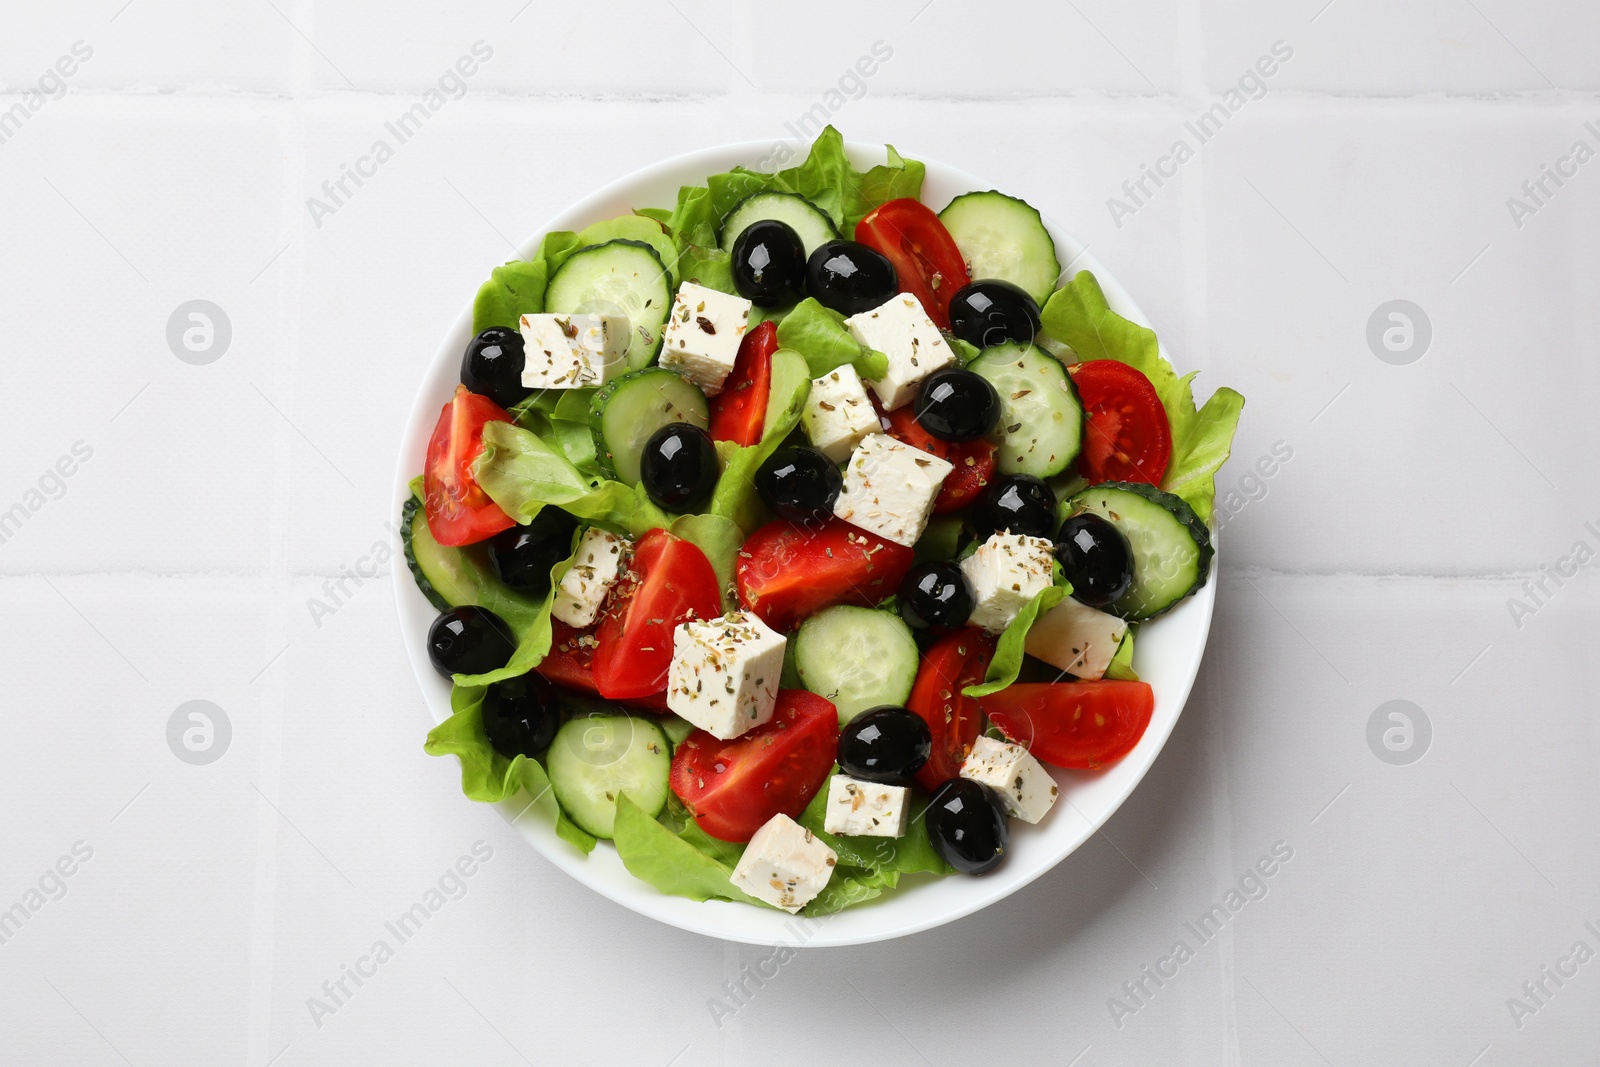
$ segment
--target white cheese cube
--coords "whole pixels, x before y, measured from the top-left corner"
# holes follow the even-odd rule
[[[943,481],[953,468],[950,463],[879,432],[866,436],[856,448],[845,471],[843,487],[833,509],[835,516],[897,544],[912,546],[922,535]]]
[[[732,883],[751,896],[793,913],[815,898],[828,884],[837,862],[837,854],[788,816],[780,813],[764,824],[751,839],[730,877]]]
[[[814,380],[801,416],[802,426],[810,443],[835,463],[842,463],[865,435],[882,431],[879,418],[853,365],[845,364]]]
[[[960,776],[988,785],[998,793],[1010,815],[1030,823],[1038,823],[1054,804],[1059,792],[1057,785],[1045,767],[1022,746],[979,735],[960,770]]]
[[[1054,545],[1049,539],[995,532],[970,556],[961,562],[960,567],[972,588],[975,606],[968,623],[995,634],[1003,632],[1027,603],[1052,583]]]
[[[1025,652],[1079,678],[1092,681],[1102,678],[1127,631],[1127,621],[1068,597],[1034,622],[1025,640]]]
[[[626,371],[626,355],[630,341],[630,321],[624,316],[589,314],[547,314],[521,315],[519,326],[524,343],[524,363],[520,382],[526,388],[549,389],[573,389],[602,385]]]
[[[888,370],[882,380],[869,382],[887,411],[897,409],[912,399],[922,379],[938,369],[957,364],[957,358],[915,296],[901,293],[875,309],[852,316],[846,320],[846,325],[855,341],[884,353],[888,361]]]
[[[604,599],[621,575],[630,543],[599,528],[588,528],[582,535],[573,563],[558,583],[551,613],[557,619],[577,629],[585,628],[594,623]]]
[[[685,281],[677,292],[667,326],[659,363],[686,376],[710,396],[718,393],[732,368],[747,327],[752,304],[750,300]]]
[[[909,789],[905,786],[868,782],[837,773],[830,781],[825,816],[824,828],[828,833],[855,836],[901,837],[905,834],[909,810]]]
[[[732,739],[772,719],[787,641],[753,614],[737,610],[717,619],[688,621],[677,625],[673,637],[673,658],[669,668],[667,696],[669,709],[719,739]]]

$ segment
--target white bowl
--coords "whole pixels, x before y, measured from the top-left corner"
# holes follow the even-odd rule
[[[700,934],[752,944],[850,945],[889,939],[926,930],[976,912],[1027,885],[1066,858],[1103,825],[1144,777],[1168,738],[1189,695],[1207,639],[1216,590],[1214,580],[1173,611],[1141,629],[1136,647],[1135,669],[1155,690],[1154,718],[1136,748],[1115,765],[1097,773],[1054,770],[1063,799],[1038,827],[1013,821],[1013,852],[996,871],[981,877],[909,877],[886,896],[816,920],[800,920],[775,910],[719,901],[698,902],[662,894],[629,874],[607,842],[585,857],[555,835],[553,826],[535,813],[524,814],[525,797],[499,804],[502,815],[547,859],[593,890],[643,915]],[[770,149],[769,144],[752,142],[697,151],[651,165],[596,192],[551,220],[547,230],[572,230],[646,206],[672,206],[680,185],[701,185],[707,175],[741,164],[755,168]],[[408,482],[422,470],[427,442],[439,411],[456,386],[461,355],[473,332],[470,295],[465,308],[445,335],[417,395],[401,445],[393,506],[396,515],[409,494]],[[425,635],[436,613],[416,587],[404,564],[394,567],[400,626],[406,650],[434,723],[450,715],[449,684],[432,669],[425,652]],[[1119,283],[1074,238],[1045,216],[1064,267],[1093,270],[1112,308],[1136,322],[1149,322]],[[954,167],[928,160],[922,200],[939,208],[959,193],[995,187]],[[847,149],[858,168],[884,161],[882,147],[852,144]],[[543,232],[526,240],[520,254],[530,256]]]

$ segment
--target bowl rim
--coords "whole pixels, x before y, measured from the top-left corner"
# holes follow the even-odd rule
[[[1034,856],[1030,868],[1017,871],[1017,856],[985,878],[903,876],[905,884],[923,878],[927,889],[954,884],[963,888],[946,907],[919,907],[912,898],[923,885],[910,886],[833,915],[809,919],[726,901],[697,901],[666,895],[627,874],[607,842],[586,857],[558,838],[545,820],[522,818],[531,806],[520,794],[494,806],[542,856],[597,893],[642,915],[705,936],[755,945],[823,947],[871,943],[925,931],[975,913],[1023,888],[1060,864],[1103,827],[1144,779],[1181,716],[1203,659],[1215,603],[1217,558],[1213,554],[1207,584],[1162,620],[1168,624],[1182,616],[1196,636],[1176,649],[1184,655],[1175,677],[1156,691],[1158,713],[1133,751],[1091,779],[1051,769],[1064,785],[1116,780],[1091,815],[1067,802],[1083,826],[1052,856]],[[630,191],[652,182],[702,183],[705,176],[771,156],[778,145],[769,141],[741,141],[697,149],[649,163],[607,184],[558,213],[518,247],[518,257],[529,258],[546,232],[575,228],[632,210]],[[410,409],[400,442],[390,516],[398,515],[421,463],[437,410],[456,380],[460,352],[471,332],[474,300],[469,299],[434,351]],[[423,651],[424,619],[433,613],[403,562],[398,523],[394,520],[392,584],[405,651],[433,725],[450,716],[449,687],[430,666]],[[1046,226],[1056,242],[1063,275],[1072,268],[1092,270],[1113,310],[1145,326],[1150,322],[1120,283],[1082,243],[1041,211]],[[995,188],[963,170],[915,153],[904,154],[925,164],[930,182],[974,190]],[[846,152],[859,168],[884,160],[885,146],[846,141]],[[1140,650],[1148,648],[1150,639],[1141,635]]]

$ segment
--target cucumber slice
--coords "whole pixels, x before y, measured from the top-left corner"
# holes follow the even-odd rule
[[[828,240],[838,239],[840,235],[830,216],[810,201],[796,194],[783,192],[764,192],[746,197],[732,208],[724,218],[719,243],[723,249],[731,249],[739,234],[754,222],[771,219],[781,221],[792,227],[800,238],[807,256],[817,247]]]
[[[1067,501],[1068,514],[1091,512],[1110,520],[1128,540],[1133,555],[1133,581],[1127,593],[1107,607],[1108,611],[1135,622],[1162,614],[1203,586],[1208,579],[1212,548],[1208,529],[1182,499],[1145,484],[1113,482],[1085,488]]]
[[[596,390],[591,402],[589,419],[599,465],[606,476],[633,485],[640,481],[640,459],[649,437],[661,427],[677,422],[688,422],[702,429],[709,428],[709,407],[706,397],[695,385],[674,371],[659,366],[634,371]]]
[[[626,315],[633,329],[626,360],[632,370],[649,365],[659,350],[673,297],[672,273],[653,248],[643,242],[621,239],[586,247],[571,254],[550,279],[545,296],[545,312]]]
[[[1053,241],[1038,211],[1026,202],[994,191],[968,193],[953,200],[939,215],[966,260],[973,280],[998,279],[1014,283],[1029,293],[1041,308],[1054,290],[1061,270]]]
[[[552,742],[545,761],[550,784],[563,811],[578,826],[599,839],[613,837],[617,798],[624,792],[652,819],[664,809],[669,791],[670,749],[662,731],[651,721],[624,715],[599,715],[572,719],[560,728]]]
[[[842,723],[873,707],[885,704],[904,704],[910,694],[918,669],[918,649],[910,628],[896,615],[876,609],[837,605],[814,614],[802,624],[794,641],[796,667],[804,688],[834,702]]]
[[[987,349],[967,367],[990,382],[999,394],[1003,412],[999,423],[1000,445],[996,459],[999,472],[1007,474],[1027,474],[1047,479],[1066,470],[1079,454],[1083,430],[1083,409],[1063,365],[1037,346],[1009,343]]]
[[[474,602],[474,592],[477,583],[468,572],[460,549],[441,547],[433,537],[427,523],[422,501],[415,494],[407,499],[402,511],[401,540],[407,564],[419,589],[432,605],[440,611]]]

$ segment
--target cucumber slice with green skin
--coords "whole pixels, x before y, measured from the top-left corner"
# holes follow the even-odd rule
[[[1133,581],[1128,591],[1105,609],[1131,621],[1148,619],[1165,612],[1206,584],[1213,550],[1208,529],[1183,499],[1141,483],[1111,482],[1085,488],[1067,501],[1068,514],[1091,512],[1111,521],[1127,539],[1133,556]]]
[[[994,191],[968,193],[956,198],[938,215],[967,261],[972,280],[998,279],[1014,283],[1029,293],[1041,308],[1054,290],[1061,270],[1053,241],[1038,211],[1026,202]]]
[[[546,313],[620,314],[628,318],[632,327],[627,359],[629,368],[636,369],[649,365],[659,351],[673,298],[672,274],[654,249],[641,241],[619,239],[585,247],[571,254],[550,279],[545,296]]]
[[[414,495],[408,497],[402,511],[401,532],[402,547],[407,564],[420,591],[437,610],[444,611],[465,602],[459,566],[446,566],[447,562],[459,565],[459,559],[447,561],[442,554],[442,549],[432,537],[427,524],[422,501]],[[428,568],[424,569],[423,560],[428,561]]]
[[[884,704],[903,705],[910,695],[918,670],[918,649],[910,628],[896,615],[877,609],[838,605],[816,613],[802,624],[793,643],[798,674],[805,688],[834,702],[842,724],[871,708]]]
[[[610,839],[614,832],[617,799],[624,791],[650,818],[659,814],[666,805],[671,758],[667,739],[656,724],[633,716],[601,715],[571,719],[557,733],[545,758],[549,781],[562,810],[576,825],[598,838]]]
[[[993,384],[1001,400],[1002,414],[998,429],[999,447],[996,457],[998,470],[1004,474],[1027,474],[1042,478],[1052,477],[1067,469],[1080,452],[1083,430],[1083,409],[1063,364],[1035,345],[1007,344],[988,348],[967,367]]]
[[[592,397],[590,409],[590,427],[594,438],[597,460],[605,476],[633,485],[639,483],[642,452],[650,436],[662,426],[684,421],[703,429],[709,428],[709,406],[705,395],[690,381],[674,371],[658,366],[632,372],[600,388]]]
[[[731,249],[739,234],[754,222],[771,219],[781,221],[792,227],[800,238],[807,256],[822,243],[839,238],[839,232],[828,214],[807,199],[797,194],[781,192],[767,192],[750,195],[734,206],[724,218],[719,243],[723,249]]]

